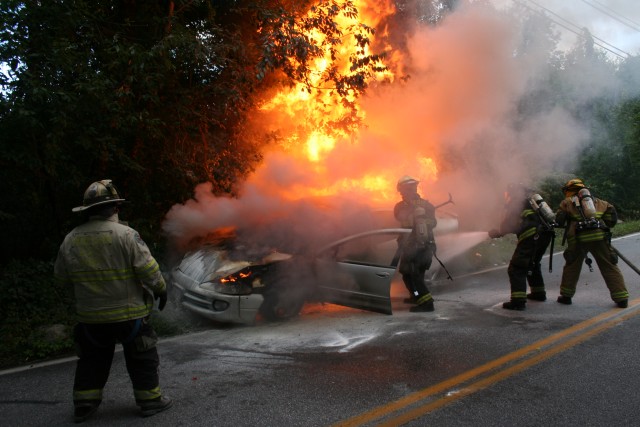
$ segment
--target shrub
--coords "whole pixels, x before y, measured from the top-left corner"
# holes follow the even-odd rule
[[[0,310],[2,317],[0,324],[0,334],[3,344],[0,350],[0,367],[22,364],[72,351],[73,343],[69,332],[53,337],[47,330],[54,325],[62,325],[63,330],[69,331],[74,322],[72,289],[64,287],[53,280],[53,266],[51,261],[31,260],[11,260],[2,269],[0,273]]]

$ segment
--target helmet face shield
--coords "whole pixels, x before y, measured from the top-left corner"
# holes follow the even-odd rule
[[[121,198],[111,180],[105,179],[106,180],[97,181],[89,185],[89,186],[85,191],[83,199],[83,205],[72,209],[73,212],[78,212],[83,211],[94,206],[125,201],[125,199]]]
[[[419,181],[409,176],[403,176],[398,180],[397,185],[397,191],[402,194],[407,193],[417,193],[417,188]]]

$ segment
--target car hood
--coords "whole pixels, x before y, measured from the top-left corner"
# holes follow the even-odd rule
[[[208,245],[187,253],[179,264],[173,269],[181,271],[186,276],[191,278],[195,284],[201,283],[238,272],[242,269],[252,265],[257,266],[283,261],[290,259],[293,255],[275,251],[254,260],[246,259],[231,259],[231,252],[225,246],[216,246]]]

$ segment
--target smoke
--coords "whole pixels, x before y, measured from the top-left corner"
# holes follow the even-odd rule
[[[367,206],[354,200],[340,198],[288,200],[272,193],[273,189],[255,182],[264,174],[268,174],[269,167],[264,169],[243,187],[239,198],[213,196],[211,183],[204,183],[197,186],[193,198],[185,203],[174,205],[167,214],[162,229],[173,239],[173,243],[179,248],[198,240],[219,229],[234,229],[237,236],[247,247],[272,247],[281,251],[297,253],[310,251],[330,241],[346,234],[373,228],[378,220]]]
[[[163,229],[175,241],[182,244],[222,227],[234,227],[253,241],[297,250],[312,247],[333,237],[359,231],[379,224],[375,210],[392,210],[396,195],[394,185],[397,178],[407,174],[421,179],[420,193],[434,204],[447,200],[448,193],[452,193],[461,228],[469,230],[486,230],[495,226],[499,218],[504,188],[511,182],[530,183],[554,170],[569,171],[574,165],[576,151],[588,137],[588,132],[567,110],[547,100],[553,93],[550,88],[548,40],[536,33],[526,32],[521,20],[495,9],[487,2],[461,2],[461,6],[436,27],[417,25],[417,21],[388,27],[405,31],[403,35],[391,34],[389,38],[405,40],[402,50],[395,50],[390,57],[402,61],[396,68],[406,74],[407,79],[397,79],[394,83],[371,88],[361,103],[367,127],[351,140],[340,140],[324,154],[320,163],[310,162],[295,151],[277,150],[265,154],[264,162],[241,187],[237,198],[213,196],[210,183],[199,184],[192,200],[174,206],[167,214]],[[610,76],[604,69],[576,77],[575,90],[587,99],[611,88]],[[250,124],[272,132],[275,121],[261,122]],[[377,180],[392,183],[384,189],[363,184]],[[529,96],[530,103],[524,106],[520,102],[527,95],[538,93],[539,97]],[[278,122],[296,119],[282,115]],[[523,45],[527,46],[526,54],[519,54]]]
[[[600,40],[608,48],[616,52],[626,52],[632,55],[639,55],[640,35],[637,23],[640,16],[635,2],[627,0],[603,0],[575,2],[560,2],[556,0],[538,0],[534,1],[524,1],[525,5],[533,10],[543,11],[564,26],[560,28],[559,47],[564,50],[571,49],[579,38],[580,29],[585,28]],[[513,0],[490,0],[497,8],[506,8],[514,6]]]

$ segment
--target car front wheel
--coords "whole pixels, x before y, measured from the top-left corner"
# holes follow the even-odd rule
[[[288,295],[283,292],[283,290],[271,289],[264,294],[264,301],[260,308],[260,314],[268,321],[282,321],[297,316],[302,308],[305,301],[303,295]]]

